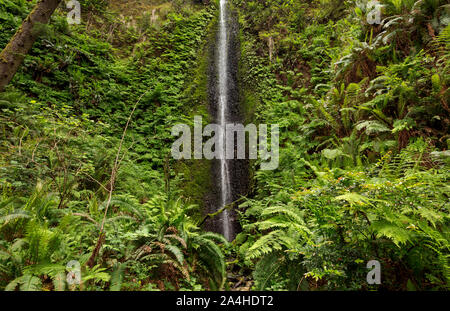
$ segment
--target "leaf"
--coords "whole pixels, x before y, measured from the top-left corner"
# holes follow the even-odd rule
[[[408,279],[407,284],[406,286],[408,291],[417,291],[417,289],[413,282],[412,283],[411,279]]]
[[[354,205],[365,206],[369,204],[370,204],[370,199],[361,195],[357,193],[352,193],[349,193],[335,197],[334,200],[338,201],[339,200],[344,200],[348,202],[352,207]]]
[[[400,244],[404,244],[411,240],[412,236],[411,232],[397,225],[385,220],[381,220],[372,223],[371,228],[376,232],[378,237],[383,236],[389,238],[400,248]]]
[[[404,118],[406,119],[396,120],[395,121],[393,125],[392,133],[396,133],[401,131],[404,130],[409,130],[415,125],[415,121],[410,118]]]
[[[100,268],[100,266],[98,264],[91,269],[87,271],[83,278],[82,277],[83,282],[93,279],[97,281],[102,281],[107,282],[110,280],[110,276],[108,273],[104,272],[103,271],[107,270],[104,268]]]
[[[95,274],[91,274],[84,277],[83,278],[83,282],[85,282],[89,280],[94,279],[98,281],[98,280],[102,281],[107,282],[110,280],[110,276],[108,273],[104,272],[96,272]]]
[[[184,256],[181,250],[177,247],[173,245],[167,244],[169,245],[165,245],[165,250],[167,250],[175,256],[175,258],[180,265],[183,265],[184,261]]]
[[[385,132],[390,132],[391,130],[384,124],[378,121],[370,120],[369,121],[365,121],[358,124],[355,128],[359,131],[363,129],[365,129],[365,133],[368,135]]]
[[[6,224],[13,220],[18,219],[30,218],[30,216],[28,212],[18,210],[20,211],[16,211],[13,213],[0,217],[0,222],[4,222],[4,224]]]
[[[273,253],[263,257],[256,265],[255,269],[253,273],[253,276],[256,282],[255,287],[256,290],[265,290],[267,283],[281,267],[279,261],[281,257],[279,253]]]
[[[5,287],[5,291],[15,291],[20,282],[20,278],[17,278],[12,281]]]
[[[323,156],[328,159],[333,160],[337,158],[338,157],[343,155],[343,152],[341,150],[337,149],[324,149],[322,152]]]
[[[23,276],[18,279],[18,283],[20,283],[20,290],[23,291],[40,291],[42,286],[41,280],[38,277],[31,275],[28,274]]]
[[[203,238],[215,241],[219,243],[222,243],[227,246],[229,243],[223,235],[212,232],[207,232],[203,234],[202,233],[202,238]]]
[[[110,283],[110,291],[120,291],[122,285],[124,273],[126,267],[126,263],[118,263],[118,264],[114,266],[116,267],[113,271],[111,275]]]

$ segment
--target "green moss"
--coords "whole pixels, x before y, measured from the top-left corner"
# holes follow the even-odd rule
[[[208,88],[208,70],[210,62],[210,46],[215,40],[215,34],[217,22],[217,13],[216,17],[211,20],[207,28],[203,46],[197,57],[196,66],[192,69],[190,74],[192,77],[187,84],[184,94],[184,107],[186,115],[189,120],[193,121],[195,115],[203,117],[203,123],[210,123],[212,119],[209,113]],[[191,160],[179,161],[176,166],[176,172],[183,175],[183,185],[180,186],[184,197],[189,198],[190,203],[196,204],[200,207],[195,216],[201,217],[204,206],[204,198],[210,193],[212,188],[211,171],[211,161],[203,159],[201,160]]]

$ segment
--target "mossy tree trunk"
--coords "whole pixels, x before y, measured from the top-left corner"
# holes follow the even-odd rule
[[[36,5],[32,11],[24,21],[8,44],[0,54],[0,93],[4,90],[6,86],[12,79],[22,63],[24,58],[32,47],[34,43],[39,35],[37,27],[38,24],[44,24],[48,23],[49,19],[62,0],[41,0]]]

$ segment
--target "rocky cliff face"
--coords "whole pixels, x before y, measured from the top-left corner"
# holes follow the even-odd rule
[[[230,123],[244,123],[243,110],[241,103],[238,81],[238,74],[240,50],[238,17],[236,12],[230,10],[228,16],[228,39],[227,43],[228,55],[228,113],[227,118]],[[231,183],[231,201],[235,201],[248,192],[249,176],[248,174],[249,164],[248,160],[236,160],[229,161],[229,168]],[[218,116],[218,75],[216,62],[217,56],[216,42],[211,42],[209,48],[210,58],[208,72],[208,95],[210,114],[212,120],[217,120]],[[215,213],[220,207],[220,165],[219,160],[214,160],[211,169],[211,175],[213,187],[210,194],[206,200],[206,213]],[[219,215],[207,220],[205,224],[205,229],[215,232],[222,233],[222,216]],[[236,218],[236,212],[237,204],[235,204],[229,213],[230,226],[233,238],[239,231],[239,224]]]

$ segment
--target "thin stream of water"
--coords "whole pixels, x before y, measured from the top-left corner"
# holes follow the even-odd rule
[[[218,100],[219,110],[219,124],[221,128],[220,137],[221,144],[220,149],[220,173],[221,209],[230,203],[231,193],[230,175],[229,168],[226,157],[226,132],[225,128],[227,123],[228,107],[228,64],[227,33],[227,11],[226,0],[220,0],[219,38],[218,41],[218,54],[217,69],[219,78],[218,81],[219,102]],[[229,212],[226,209],[222,214],[222,232],[226,239],[231,240],[232,238],[232,231]]]

